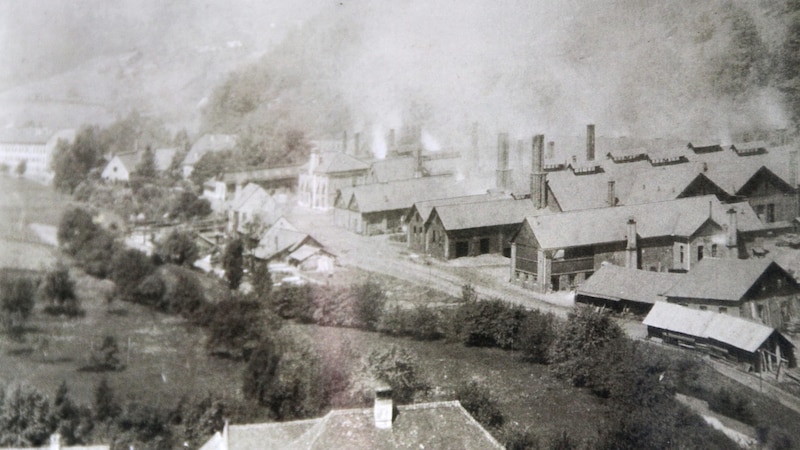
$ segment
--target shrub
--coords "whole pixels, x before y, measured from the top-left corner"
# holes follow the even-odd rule
[[[93,409],[95,421],[103,422],[114,418],[120,413],[120,408],[115,399],[113,389],[110,387],[106,378],[102,378],[96,387],[95,387],[93,399]]]
[[[491,429],[499,429],[504,423],[505,419],[496,402],[487,388],[481,385],[474,380],[461,385],[456,390],[456,397],[464,408],[480,423],[485,427]]]
[[[304,285],[302,286],[285,286],[272,293],[271,298],[272,307],[276,314],[285,319],[297,319],[302,322],[307,323],[314,321],[314,317],[315,305],[314,307],[315,294],[322,294],[319,291],[313,292],[311,287]]]
[[[351,289],[354,299],[354,311],[357,319],[361,324],[362,327],[370,331],[376,330],[383,312],[386,299],[385,292],[378,282],[372,280],[368,280],[361,284],[352,286]]]
[[[82,369],[92,371],[118,371],[124,369],[124,365],[119,358],[119,347],[115,336],[106,335],[99,349],[91,351],[90,358],[90,365]]]
[[[536,310],[527,312],[520,326],[516,348],[521,350],[524,359],[530,362],[537,363],[546,363],[549,348],[554,338],[555,332],[555,316],[551,313],[543,313]]]
[[[242,240],[237,238],[228,243],[224,251],[222,264],[225,271],[225,276],[228,282],[230,289],[236,289],[238,288],[244,273],[244,266],[243,253],[244,249]]]
[[[367,357],[367,362],[369,370],[376,379],[386,383],[392,388],[394,400],[399,403],[407,403],[412,401],[418,392],[424,392],[428,391],[428,385],[422,380],[416,355],[401,347],[393,345],[387,348],[373,350]]]
[[[517,425],[515,426],[506,426],[501,432],[500,440],[503,446],[508,450],[536,450],[540,449],[540,445],[539,440],[534,433],[527,429],[523,429]]]
[[[397,305],[385,309],[382,315],[378,327],[378,331],[391,335],[400,336],[409,336],[419,340],[435,340],[442,337],[442,333],[437,312],[426,305],[422,305],[410,308],[404,308]]]
[[[20,274],[15,274],[8,271],[0,271],[0,319],[7,333],[13,338],[20,338],[24,330],[24,324],[33,310],[34,304],[36,285],[34,279],[29,276]]]
[[[265,339],[267,330],[275,330],[281,325],[270,313],[266,312],[258,302],[237,296],[233,296],[230,298],[209,306],[206,312],[208,332],[207,348],[214,354],[247,360],[254,348]]]
[[[512,306],[499,299],[480,301],[471,300],[460,305],[455,318],[459,323],[460,339],[466,346],[497,347],[506,349],[517,348],[520,328],[527,312],[519,306]]]
[[[198,257],[198,249],[192,236],[187,232],[182,232],[175,229],[157,246],[157,252],[165,262],[181,265],[192,266]]]
[[[750,404],[744,397],[726,388],[722,388],[708,399],[708,405],[711,410],[750,425],[756,426],[756,417]]]
[[[120,249],[114,255],[112,259],[111,274],[111,278],[117,286],[117,291],[122,298],[128,300],[133,298],[136,294],[136,290],[142,281],[156,269],[150,258],[141,251],[134,249]]]
[[[133,301],[149,306],[161,311],[168,310],[167,300],[165,298],[166,287],[161,275],[157,273],[153,273],[143,279],[135,289],[130,299]]]

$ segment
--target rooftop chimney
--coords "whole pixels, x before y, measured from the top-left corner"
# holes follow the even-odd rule
[[[609,180],[607,184],[608,188],[607,191],[607,205],[610,206],[616,206],[617,202],[615,192],[615,181],[613,180]]]
[[[360,145],[360,132],[356,132],[354,136],[354,147],[353,154],[356,158],[360,157],[361,152]]]
[[[61,450],[60,435],[59,433],[55,433],[50,436],[50,443],[49,450]]]
[[[532,142],[532,161],[530,179],[530,185],[531,199],[535,208],[540,209],[546,207],[546,199],[546,174],[543,170],[543,157],[544,135],[534,135]]]
[[[636,222],[634,218],[630,217],[627,223],[627,234],[626,257],[626,268],[638,269],[638,258]]]
[[[392,429],[392,424],[394,411],[394,407],[392,399],[392,391],[390,387],[386,386],[380,386],[375,389],[374,417],[375,423],[375,427],[379,429]]]
[[[501,133],[498,136],[497,153],[496,188],[505,190],[509,189],[510,171],[508,166],[509,158],[509,150],[508,133]]]
[[[735,208],[731,207],[727,212],[728,216],[728,226],[726,232],[726,245],[730,248],[737,247],[737,236],[738,232],[737,227],[737,212]]]
[[[594,161],[595,157],[595,125],[590,123],[587,127],[586,139],[587,137],[586,146],[586,161]]]

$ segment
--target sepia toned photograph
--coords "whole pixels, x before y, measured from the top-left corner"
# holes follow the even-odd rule
[[[251,450],[296,449],[541,450],[800,449],[800,13],[796,0],[563,0],[73,0],[4,0],[0,2],[0,450]]]

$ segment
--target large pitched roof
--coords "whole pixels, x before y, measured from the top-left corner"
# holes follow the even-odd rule
[[[402,180],[413,178],[416,167],[416,159],[412,157],[400,157],[375,161],[370,166],[369,173],[372,178],[373,182],[381,183],[386,182]]]
[[[504,198],[502,199],[492,199],[481,202],[447,204],[435,206],[427,221],[429,221],[438,216],[445,230],[450,231],[486,227],[518,224],[522,222],[524,218],[550,213],[551,211],[545,208],[537,210],[530,199],[526,198],[522,199]]]
[[[291,166],[260,168],[237,171],[228,171],[223,174],[223,181],[227,184],[241,184],[247,182],[270,181],[291,178],[296,178],[302,171],[304,165],[291,165]]]
[[[293,228],[288,228],[279,223],[277,223],[267,230],[260,239],[258,244],[253,251],[253,255],[257,258],[267,260],[271,259],[277,255],[286,252],[290,253],[300,248],[305,244],[312,244],[321,248],[321,244],[308,234]]]
[[[750,352],[756,351],[776,330],[770,327],[726,314],[712,312],[693,309],[674,304],[658,301],[654,305],[642,323],[647,326],[680,333],[701,338],[710,339]]]
[[[439,402],[397,406],[397,415],[390,430],[375,428],[373,409],[335,410],[318,419],[277,424],[228,426],[227,450],[245,450],[271,448],[299,450],[351,448],[356,449],[456,449],[462,450],[504,448],[456,401],[452,402]],[[200,450],[217,450],[222,448],[223,437],[218,434]]]
[[[686,275],[674,273],[646,271],[616,266],[611,264],[604,264],[601,268],[589,277],[577,290],[577,294],[617,301],[624,300],[652,304],[656,302],[665,300],[663,293],[681,280]]]
[[[442,176],[416,178],[386,183],[379,183],[364,185],[342,190],[341,195],[348,205],[351,198],[355,198],[359,210],[362,214],[403,209],[409,209],[415,202],[435,198],[464,195],[470,188],[464,183],[456,183],[452,177]]]
[[[274,201],[270,195],[265,190],[255,183],[248,183],[230,203],[230,208],[235,211],[246,208],[253,209],[257,208],[262,209],[274,209]]]
[[[664,292],[665,296],[671,298],[691,298],[733,301],[740,301],[764,273],[773,265],[783,271],[778,264],[769,259],[761,259],[705,258],[695,265],[684,277],[682,282],[676,284]]]
[[[339,152],[324,152],[319,154],[319,162],[314,171],[317,173],[335,173],[357,171],[365,171],[370,167],[367,163],[347,154]]]
[[[414,203],[414,207],[419,213],[422,218],[423,222],[426,222],[434,207],[455,204],[467,204],[480,203],[491,200],[508,199],[512,199],[511,195],[505,192],[491,192],[487,193],[453,197],[437,198],[432,200],[418,201]]]
[[[707,195],[653,203],[600,208],[529,217],[525,218],[533,230],[540,247],[547,249],[580,246],[620,241],[625,239],[628,219],[632,217],[636,220],[637,234],[643,238],[666,236],[691,236],[711,218],[718,224],[727,224],[727,211],[732,208],[737,212],[737,229],[744,232],[760,230],[763,226],[750,205],[746,203],[722,204],[714,195]]]

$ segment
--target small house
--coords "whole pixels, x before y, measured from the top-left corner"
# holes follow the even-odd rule
[[[635,314],[646,314],[657,301],[667,301],[663,294],[686,275],[676,273],[647,271],[617,266],[612,264],[602,264],[602,267],[589,277],[576,289],[576,302],[597,306],[605,307],[618,312],[630,311]]]

